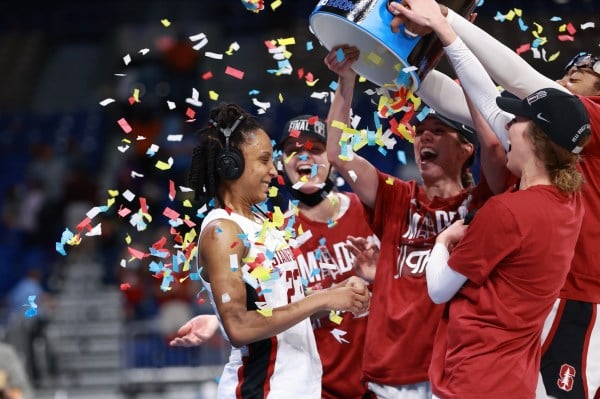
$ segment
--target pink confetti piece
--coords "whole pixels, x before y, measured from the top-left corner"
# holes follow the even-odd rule
[[[201,75],[201,78],[204,80],[208,80],[214,77],[212,71],[208,71]]]
[[[242,71],[229,66],[227,66],[225,71],[225,75],[226,74],[241,80],[244,76],[244,72]]]
[[[559,35],[558,37],[559,41],[565,42],[566,41],[574,41],[574,37],[569,35]]]
[[[516,49],[516,53],[520,55],[521,54],[530,50],[531,46],[531,44],[527,43],[525,44],[523,44]]]
[[[196,114],[194,110],[188,107],[185,114],[189,119],[194,119]]]
[[[117,121],[118,124],[121,128],[126,134],[130,133],[132,130],[131,126],[129,124],[126,120],[125,118],[122,118]]]

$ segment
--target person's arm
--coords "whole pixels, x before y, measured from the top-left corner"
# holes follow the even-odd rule
[[[511,120],[512,116],[500,110],[495,101],[499,94],[494,83],[490,78],[479,61],[456,34],[446,18],[441,13],[438,4],[433,0],[407,0],[412,8],[399,7],[399,13],[416,23],[430,28],[434,31],[444,46],[444,50],[458,77],[465,92],[496,134],[506,151],[508,148],[508,139],[505,125]]]
[[[454,80],[445,74],[436,70],[431,70],[422,81],[416,93],[421,99],[426,104],[437,112],[450,119],[461,123],[467,126],[474,127],[474,123],[471,118],[463,90]]]
[[[375,278],[377,261],[379,257],[379,248],[376,243],[369,242],[369,240],[363,237],[348,236],[345,246],[354,257],[353,269],[356,275],[370,283],[374,281]]]
[[[449,251],[456,246],[465,234],[467,226],[461,221],[457,221],[437,236],[435,245],[430,254],[426,269],[426,276],[428,293],[433,302],[438,304],[448,302],[464,284],[468,280],[466,276],[454,270],[448,265]]]
[[[537,71],[515,52],[480,28],[475,25],[452,10],[448,9],[447,18],[450,25],[456,33],[479,60],[494,81],[519,98],[523,98],[540,89],[547,88],[555,88],[562,91],[569,91],[553,80],[546,77]]]
[[[465,95],[479,144],[481,170],[492,193],[496,194],[506,191],[508,179],[510,172],[506,166],[507,160],[506,153],[502,145],[489,125],[467,96]]]
[[[246,287],[241,271],[245,247],[239,236],[242,231],[235,222],[228,220],[215,220],[204,229],[200,238],[199,251],[203,276],[210,282],[215,305],[224,329],[232,345],[238,347],[274,336],[288,329],[318,311],[338,310],[362,313],[368,308],[369,298],[368,289],[354,286],[347,286],[320,291],[295,302],[273,309],[271,316],[265,316],[254,310],[248,310],[246,306]],[[230,263],[230,255],[236,255],[239,263],[237,270],[232,270]]]
[[[377,170],[369,161],[362,157],[352,153],[350,160],[340,159],[342,152],[340,141],[342,137],[342,130],[334,126],[336,122],[342,122],[349,126],[350,113],[356,78],[356,74],[351,68],[352,64],[359,58],[358,50],[354,48],[343,46],[344,58],[340,63],[337,57],[337,48],[332,49],[325,59],[325,63],[329,69],[338,74],[338,85],[328,113],[327,155],[329,161],[335,169],[346,181],[364,204],[370,208],[374,207],[378,185]]]

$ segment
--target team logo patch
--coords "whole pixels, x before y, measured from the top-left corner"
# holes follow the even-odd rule
[[[557,380],[557,385],[561,390],[569,392],[573,389],[574,381],[574,376],[576,375],[576,371],[574,367],[568,364],[563,364],[560,369],[559,373],[559,377]]]

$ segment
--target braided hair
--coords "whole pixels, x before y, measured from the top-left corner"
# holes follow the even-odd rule
[[[241,122],[231,135],[229,141],[230,148],[236,148],[240,151],[248,136],[248,133],[263,128],[256,119],[236,104],[228,103],[221,103],[210,111],[209,116],[210,120],[208,125],[198,131],[200,142],[193,150],[191,164],[188,175],[188,186],[194,190],[194,199],[206,203],[210,198],[215,198],[220,205],[224,203],[219,190],[222,180],[216,169],[216,159],[226,145],[224,135],[220,129],[231,128],[238,119],[243,116]]]

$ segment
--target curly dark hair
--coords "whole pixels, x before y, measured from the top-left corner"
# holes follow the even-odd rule
[[[241,148],[246,141],[248,133],[262,128],[258,121],[250,114],[236,104],[230,103],[221,103],[210,111],[209,115],[210,121],[208,125],[198,131],[200,142],[193,150],[191,164],[188,176],[188,186],[194,190],[194,199],[205,202],[215,197],[219,205],[224,204],[219,191],[222,180],[216,170],[216,158],[225,147],[225,136],[219,129],[231,128],[239,117],[244,116],[238,126],[232,133],[229,139],[229,148],[236,148],[241,151]]]

